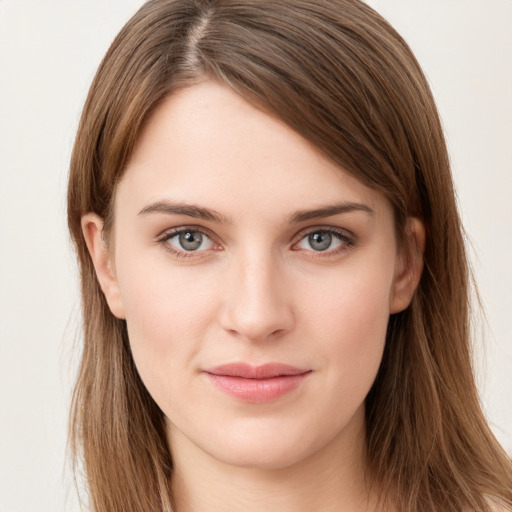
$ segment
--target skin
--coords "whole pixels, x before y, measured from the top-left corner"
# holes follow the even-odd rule
[[[389,315],[407,308],[421,275],[421,256],[406,260],[397,246],[392,208],[382,194],[368,188],[338,167],[282,122],[254,108],[225,86],[208,81],[171,95],[155,111],[145,127],[116,192],[114,228],[108,250],[101,237],[102,219],[91,213],[82,218],[83,231],[103,290],[113,314],[126,320],[132,351],[140,376],[167,419],[169,443],[175,465],[173,484],[178,512],[212,510],[324,511],[337,510],[373,510],[375,488],[369,489],[364,479],[364,400],[376,376],[382,356]],[[254,404],[235,399],[214,387],[202,371],[207,368],[236,361],[257,365],[276,361],[312,371],[297,389],[273,401]],[[174,229],[202,230],[203,241],[197,250],[185,252]],[[162,204],[194,205],[212,211],[222,218],[195,218],[190,211],[162,212]],[[292,220],[298,213],[341,204],[361,205],[357,209]],[[425,230],[418,219],[409,219],[409,232],[414,245],[423,248]],[[329,241],[327,230],[334,230],[328,249],[320,251],[308,235],[318,233]]]

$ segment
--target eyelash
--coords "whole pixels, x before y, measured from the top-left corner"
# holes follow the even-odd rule
[[[329,249],[322,251],[306,250],[311,258],[327,258],[336,256],[349,250],[356,245],[356,240],[353,234],[349,234],[346,230],[342,230],[331,227],[312,227],[314,228],[309,228],[298,235],[298,240],[292,245],[292,250],[300,251],[300,249],[293,249],[296,246],[308,237],[314,234],[319,233],[332,235],[336,239],[341,242],[340,246],[334,249]]]
[[[178,250],[169,243],[170,239],[182,233],[191,232],[196,233],[200,233],[210,239],[216,245],[218,245],[210,232],[198,226],[186,226],[173,229],[162,234],[157,240],[157,242],[163,245],[164,249],[171,253],[177,258],[181,259],[194,258],[198,258],[206,256],[203,253],[208,251],[194,251]],[[219,251],[223,249],[215,249]]]
[[[327,258],[348,251],[356,245],[356,238],[345,230],[341,230],[331,227],[312,227],[305,230],[298,234],[292,246],[293,252],[302,250],[294,248],[309,236],[316,233],[328,233],[343,243],[338,248],[323,251],[305,250],[306,252],[311,253],[308,257],[317,258]],[[169,243],[170,239],[182,233],[190,232],[199,233],[211,240],[214,245],[219,246],[210,232],[198,226],[185,226],[173,229],[164,233],[157,239],[157,243],[161,244],[165,249],[178,259],[197,258],[205,257],[208,250],[198,251],[194,251],[178,250]],[[221,248],[213,250],[223,250]]]

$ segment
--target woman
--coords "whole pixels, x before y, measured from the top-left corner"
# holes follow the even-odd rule
[[[93,510],[356,510],[415,511],[512,510],[512,471],[510,461],[493,437],[480,410],[468,351],[468,270],[442,130],[428,84],[406,44],[388,24],[365,4],[353,0],[319,1],[154,0],[146,3],[121,31],[101,64],[85,105],[72,158],[68,198],[69,224],[81,264],[85,346],[75,394],[71,433],[75,453],[81,449]]]

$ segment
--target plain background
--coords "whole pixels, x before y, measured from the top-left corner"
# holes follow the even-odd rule
[[[63,512],[79,510],[72,475],[66,462],[65,450],[68,406],[76,365],[74,342],[79,331],[79,302],[76,269],[65,226],[65,191],[69,157],[81,107],[94,72],[112,39],[131,14],[142,4],[142,0],[0,0],[0,512]],[[512,0],[375,0],[368,2],[385,16],[410,43],[429,79],[439,107],[447,135],[462,214],[468,234],[473,265],[488,321],[477,323],[476,358],[483,405],[498,439],[512,453],[512,34]]]

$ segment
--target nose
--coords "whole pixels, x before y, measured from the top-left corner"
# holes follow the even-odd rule
[[[271,256],[258,256],[254,253],[246,257],[242,257],[232,262],[227,279],[224,284],[226,293],[224,297],[223,308],[220,315],[220,321],[222,328],[244,340],[255,342],[278,338],[291,330],[295,322],[290,290],[286,284],[282,266]]]

